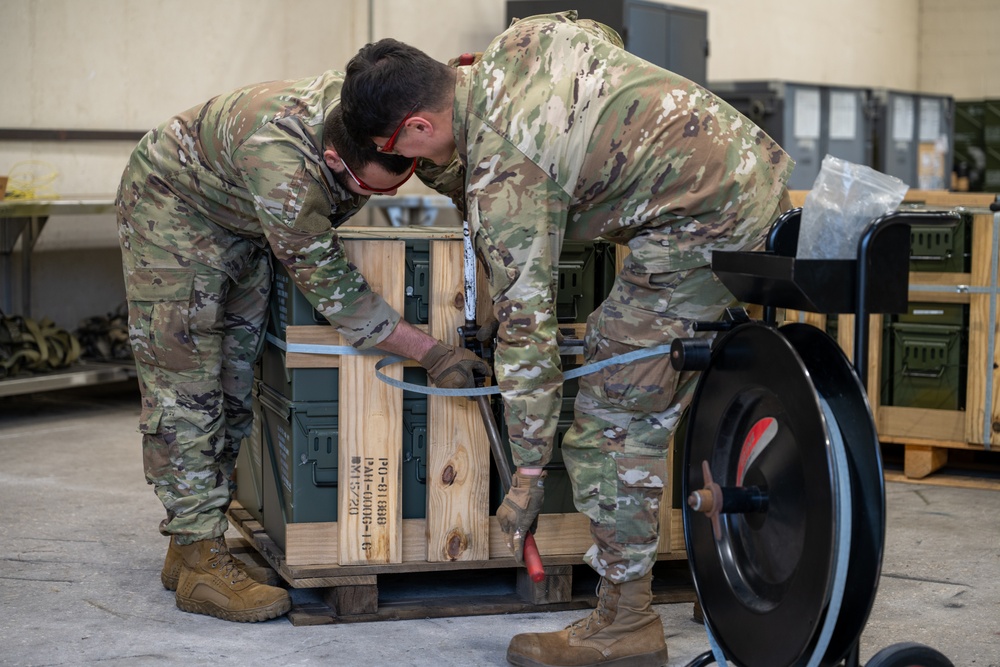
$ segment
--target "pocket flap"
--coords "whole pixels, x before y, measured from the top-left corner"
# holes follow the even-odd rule
[[[153,302],[180,301],[189,301],[193,290],[195,272],[189,269],[135,269],[129,277],[127,283],[127,292],[130,300]]]
[[[160,406],[148,407],[144,406],[141,410],[139,422],[139,431],[144,434],[154,434],[158,432],[161,419],[162,419],[163,410]]]

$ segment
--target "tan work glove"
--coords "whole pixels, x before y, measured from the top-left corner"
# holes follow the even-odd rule
[[[527,533],[533,531],[537,523],[537,517],[541,509],[544,497],[544,479],[547,474],[543,471],[539,476],[514,473],[511,486],[496,513],[505,543],[511,551],[518,564],[523,564],[523,547]]]
[[[476,387],[475,377],[476,373],[487,377],[492,375],[490,368],[483,360],[465,348],[459,347],[454,347],[438,342],[417,362],[426,369],[430,380],[438,387],[453,389]]]

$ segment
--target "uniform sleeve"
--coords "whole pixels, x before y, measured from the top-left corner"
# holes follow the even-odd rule
[[[266,141],[259,138],[246,144],[233,155],[253,197],[264,234],[275,256],[288,270],[294,281],[310,303],[354,346],[363,349],[376,346],[390,334],[401,316],[371,289],[364,277],[348,259],[342,243],[335,231],[331,215],[333,208],[330,193],[317,166],[309,163],[300,150],[288,139],[270,137]],[[357,208],[352,207],[340,215],[345,218],[356,212]]]
[[[478,255],[486,267],[496,316],[500,323],[494,370],[506,407],[506,417],[515,462],[519,465],[542,465],[550,460],[562,399],[562,375],[557,340],[556,300],[558,259],[561,248],[569,199],[565,192],[536,165],[496,134],[486,132],[477,146],[479,159],[469,156],[470,181],[468,203],[469,219]]]

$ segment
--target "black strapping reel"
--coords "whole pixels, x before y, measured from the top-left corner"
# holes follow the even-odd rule
[[[726,320],[696,327],[722,331],[712,345],[701,339],[675,340],[671,355],[676,369],[702,371],[685,427],[682,490],[689,503],[682,513],[688,558],[712,649],[694,660],[688,667],[727,662],[743,667],[859,667],[859,640],[874,601],[881,568],[885,528],[885,491],[877,432],[865,391],[870,313],[906,312],[908,295],[909,224],[953,223],[955,213],[895,212],[872,221],[860,239],[857,260],[795,259],[801,209],[784,214],[771,229],[766,252],[715,252],[712,269],[738,300],[765,305],[764,321],[750,321],[742,309],[729,309]],[[775,327],[776,307],[823,313],[855,313],[854,367],[828,334],[804,323]],[[952,662],[930,647],[906,642],[883,649],[868,663],[869,667],[951,667]]]

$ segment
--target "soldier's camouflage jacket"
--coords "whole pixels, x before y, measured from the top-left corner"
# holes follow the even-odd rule
[[[459,164],[464,167],[465,209],[479,253],[489,271],[490,287],[501,328],[495,370],[507,407],[511,439],[521,463],[547,461],[561,405],[561,375],[556,338],[557,323],[555,310],[559,255],[563,239],[590,240],[601,238],[630,246],[630,270],[652,276],[710,265],[711,250],[743,248],[758,242],[768,226],[794,163],[768,135],[724,102],[695,84],[624,51],[615,31],[591,21],[576,21],[575,11],[532,17],[515,23],[487,46],[479,63],[457,68],[456,100],[453,114]],[[451,166],[427,182],[457,199],[461,171]]]
[[[343,73],[332,71],[311,79],[267,82],[240,89],[183,112],[145,135],[133,153],[119,192],[119,206],[126,211],[122,242],[135,233],[154,245],[191,260],[223,270],[235,278],[250,244],[261,248],[269,245],[276,258],[287,268],[312,305],[357,347],[375,346],[392,331],[400,315],[371,290],[364,278],[349,261],[333,228],[358,211],[368,199],[348,191],[337,182],[323,160],[323,124],[326,112],[339,102]]]

